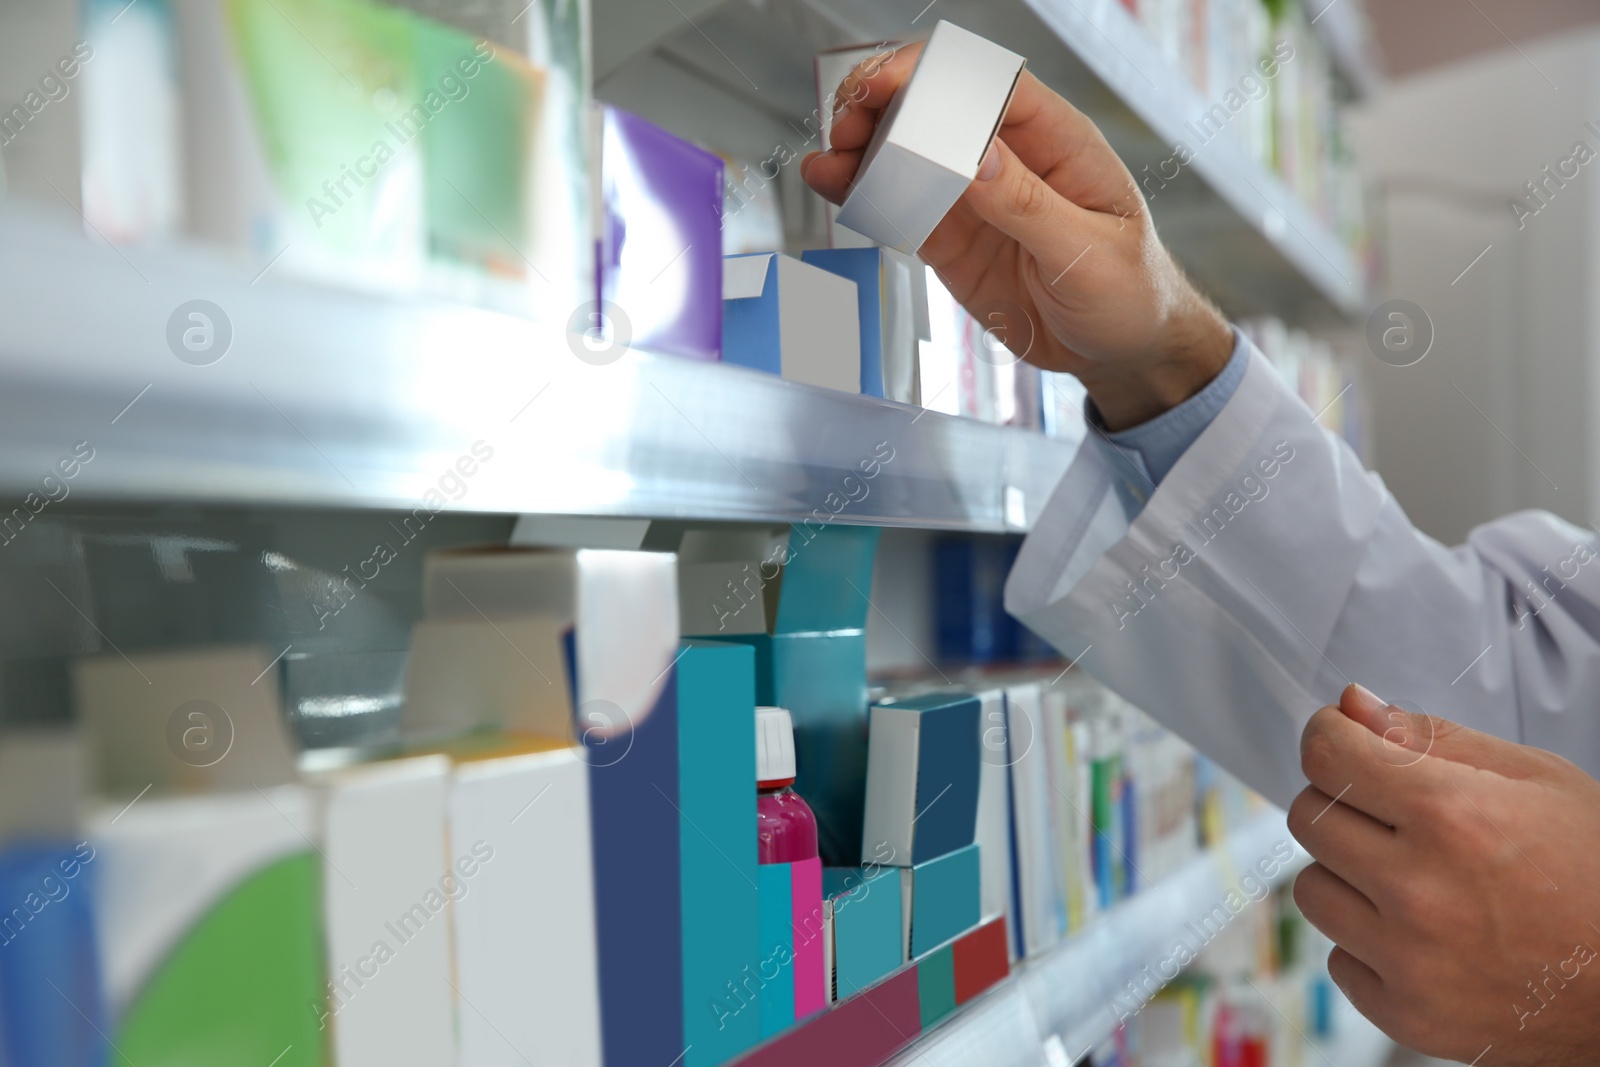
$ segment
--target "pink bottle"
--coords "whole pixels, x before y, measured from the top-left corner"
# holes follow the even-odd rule
[[[818,834],[815,816],[808,804],[792,787],[795,777],[795,759],[791,713],[782,708],[757,707],[758,862],[762,864],[786,864],[790,866],[794,973],[794,1018],[798,1020],[826,1007],[829,999],[828,979],[825,972],[822,901],[822,869],[818,851]]]

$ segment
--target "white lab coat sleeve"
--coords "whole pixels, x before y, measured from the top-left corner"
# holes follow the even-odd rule
[[[1356,681],[1393,703],[1558,752],[1593,774],[1600,770],[1600,552],[1594,533],[1540,512],[1518,513],[1478,527],[1463,546],[1449,548],[1416,530],[1380,480],[1288,390],[1258,351],[1232,399],[1172,469],[1131,523],[1113,491],[1114,472],[1102,449],[1086,443],[1060,482],[1020,553],[1006,586],[1007,609],[1092,675],[1159,720],[1274,802],[1286,806],[1305,784],[1299,761],[1299,736],[1310,715]]]

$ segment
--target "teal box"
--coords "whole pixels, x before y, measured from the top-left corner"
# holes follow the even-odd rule
[[[975,843],[903,871],[911,880],[911,956],[920,957],[978,924],[981,918],[981,883],[979,846]]]
[[[789,709],[794,723],[797,776],[794,789],[809,803],[818,821],[820,854],[825,866],[851,866],[862,862],[861,840],[867,758],[866,636],[863,630],[840,633],[729,636],[727,641],[752,645],[756,651],[757,703]]]
[[[774,634],[818,633],[865,629],[870,606],[869,600],[876,550],[881,532],[877,527],[849,526],[832,523],[832,513],[826,513],[829,521],[825,526],[819,518],[792,525],[781,576],[776,615],[772,630]],[[863,476],[853,480],[865,487],[869,484]]]
[[[761,1041],[759,1012],[745,1009],[744,993],[730,989],[748,966],[761,959],[756,820],[755,661],[753,650],[745,645],[687,640],[677,663],[681,910],[685,1067],[714,1067],[735,1057]]]
[[[955,987],[954,944],[946,944],[918,962],[917,969],[920,1016],[922,1027],[925,1031],[955,1011],[957,1005]]]
[[[795,1021],[794,973],[793,958],[792,865],[786,863],[758,864],[760,988],[759,1000],[760,1037],[765,1040],[792,1026]]]
[[[834,976],[836,998],[842,1000],[857,993],[893,972],[904,962],[903,921],[899,869],[880,867],[875,869],[857,868],[828,868],[824,870],[824,893],[833,906]]]

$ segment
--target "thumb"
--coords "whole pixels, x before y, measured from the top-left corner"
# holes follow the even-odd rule
[[[1348,717],[1366,727],[1383,740],[1385,748],[1404,749],[1416,754],[1416,758],[1428,756],[1489,771],[1510,778],[1527,778],[1548,769],[1544,753],[1537,749],[1507,741],[1442,718],[1389,705],[1361,685],[1351,684],[1342,693],[1339,708]]]
[[[980,218],[1014,240],[1035,258],[1045,278],[1057,280],[1092,248],[1090,213],[1067,199],[1021,161],[1002,139],[996,136],[984,158],[976,178],[965,191],[964,200]]]

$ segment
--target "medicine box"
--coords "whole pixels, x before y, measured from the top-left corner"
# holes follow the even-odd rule
[[[798,382],[853,393],[861,392],[860,336],[855,285],[851,281],[780,253],[731,256],[724,261],[723,290],[723,362],[740,365]]]
[[[600,199],[603,230],[599,239],[601,297],[609,317],[600,327],[611,332],[608,340],[655,352],[702,361],[719,360],[722,341],[722,259],[720,228],[724,181],[723,160],[630,113],[608,106],[601,109]]]
[[[875,851],[887,846],[887,864],[906,867],[925,862],[974,843],[979,789],[980,702],[968,694],[933,693],[871,708],[863,836],[863,862],[875,859]]]
[[[976,693],[980,706],[979,737],[979,776],[975,841],[981,847],[981,902],[983,915],[1004,915],[1010,958],[1019,958],[1021,953],[1020,931],[1017,925],[1018,905],[1014,899],[1012,825],[1009,788],[1011,726],[1007,714],[1004,691],[997,688]],[[1030,744],[1025,722],[1018,722],[1018,746]]]
[[[362,986],[377,973],[327,975],[322,932],[321,864],[311,794],[299,785],[190,797],[146,796],[131,804],[123,798],[106,804],[87,818],[87,841],[93,857],[84,861],[98,878],[93,896],[106,999],[113,1024],[106,1034],[123,1059],[135,1063],[245,1063],[260,1058],[265,1047],[283,1051],[281,1066],[322,1067],[335,982],[350,996],[363,996]]]
[[[540,752],[461,759],[455,769],[449,804],[448,861],[475,865],[476,873],[460,882],[459,896],[448,908],[455,941],[455,978],[460,1048],[459,1067],[515,1067],[542,1056],[575,1067],[601,1067],[601,1027],[588,768],[576,750],[563,746]],[[419,884],[411,889],[418,894],[433,887]]]
[[[939,22],[919,57],[915,70],[890,102],[865,153],[853,187],[837,217],[837,222],[899,252],[915,253],[976,176],[987,149],[1000,126],[1025,63],[1023,57],[947,21]]]
[[[918,304],[913,287],[924,283],[920,264],[893,250],[874,248],[835,248],[803,251],[801,260],[857,283],[861,362],[860,393],[910,404],[917,403]]]
[[[755,655],[749,646],[696,640],[685,642],[677,665],[681,896],[683,940],[684,1067],[714,1067],[749,1049],[761,1039],[759,1008],[749,1007],[728,988],[742,976],[742,970],[761,960],[757,882],[755,692]]]
[[[757,881],[760,905],[760,931],[759,976],[755,984],[759,1010],[761,1037],[767,1039],[787,1029],[795,1023],[795,990],[793,906],[793,877],[790,863],[759,864]]]
[[[1023,682],[1006,687],[1008,758],[1010,762],[1010,792],[1015,846],[1014,871],[1023,957],[1035,956],[1056,943],[1067,930],[1067,899],[1063,863],[1053,812],[1056,803],[1052,777],[1053,755],[1048,749],[1040,682]]]
[[[895,868],[879,867],[828,868],[824,872],[824,890],[831,911],[834,994],[839,1001],[854,995],[882,979],[906,962],[902,940],[903,923],[898,873]]]
[[[451,762],[440,755],[351,765],[307,774],[320,831],[321,883],[327,971],[331,979],[328,1022],[335,1063],[449,1062],[455,1053],[456,1003],[449,981],[452,974],[449,919],[431,910],[469,895],[481,870],[479,857],[447,855],[447,801],[451,780]]]
[[[105,1062],[103,1035],[107,1028],[92,909],[99,875],[93,864],[95,850],[80,838],[63,836],[12,842],[0,848],[0,914],[0,1055],[8,1064],[71,1067],[101,1067]]]
[[[900,868],[903,910],[906,923],[905,935],[910,958],[917,959],[977,924],[981,917],[981,885],[979,848],[975,844],[908,868]]]

